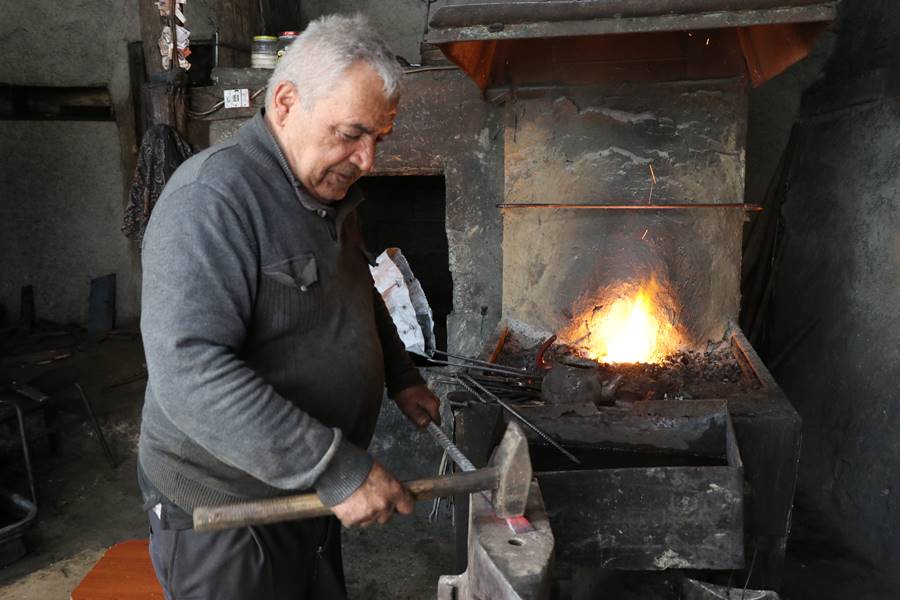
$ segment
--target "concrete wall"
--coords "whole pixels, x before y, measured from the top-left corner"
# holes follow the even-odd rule
[[[505,174],[505,202],[522,203],[684,203],[733,203],[742,201],[744,185],[744,145],[746,121],[746,88],[741,79],[677,83],[619,85],[517,101],[509,110],[506,131]],[[640,283],[652,274],[675,295],[676,316],[690,344],[701,348],[708,340],[721,340],[728,322],[737,319],[739,299],[740,239],[743,211],[728,209],[701,209],[673,211],[625,211],[506,209],[503,214],[503,315],[548,332],[561,332],[576,315],[595,306],[599,291],[624,281]]]
[[[811,332],[795,346],[774,373],[803,418],[804,447],[801,461],[800,490],[803,498],[829,517],[844,541],[895,578],[900,551],[900,383],[898,333],[900,329],[900,247],[897,233],[900,222],[900,83],[894,66],[900,57],[900,6],[895,2],[844,2],[836,30],[835,51],[826,68],[826,78],[805,96],[799,128],[799,137],[783,213],[783,253],[775,283],[772,336],[773,355],[797,341],[797,334],[812,325]]]
[[[138,302],[135,268],[128,241],[119,231],[122,215],[122,176],[119,159],[120,146],[115,122],[0,121],[0,152],[4,157],[0,184],[0,300],[14,316],[19,310],[19,287],[31,283],[35,288],[35,303],[38,317],[60,322],[82,322],[86,321],[90,278],[110,273],[117,273],[117,311],[120,323],[136,319]]]
[[[421,62],[419,46],[424,32],[427,1],[417,0],[392,0],[388,2],[381,0],[304,0],[301,4],[303,14],[307,22],[326,14],[360,12],[368,16],[373,26],[388,42],[393,51],[413,63]]]
[[[829,29],[819,39],[808,57],[793,65],[783,73],[750,91],[748,105],[749,110],[747,136],[746,167],[746,186],[745,201],[749,203],[762,204],[768,187],[787,144],[792,127],[797,119],[803,92],[822,75],[823,68],[831,54],[835,40],[834,30]]]
[[[61,321],[83,321],[86,317],[89,278],[111,272],[118,274],[118,309],[121,323],[137,318],[137,275],[126,240],[120,231],[125,186],[131,175],[123,172],[120,131],[114,122],[37,121],[0,121],[0,226],[0,302],[14,315],[19,310],[19,287],[34,284],[38,317]],[[119,116],[130,128],[131,116],[126,111],[129,93],[127,42],[140,39],[136,3],[117,3],[83,0],[63,5],[55,2],[4,2],[0,26],[0,82],[19,85],[76,86],[108,86],[113,104],[121,109]]]

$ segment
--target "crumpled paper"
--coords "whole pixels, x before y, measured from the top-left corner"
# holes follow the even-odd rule
[[[176,50],[179,66],[186,70],[190,70],[190,64],[187,59],[191,55],[190,44],[190,32],[187,28],[182,26],[187,22],[182,9],[187,0],[176,0],[174,4],[177,21],[182,25],[176,24],[177,46]],[[168,71],[171,67],[172,39],[171,27],[167,24],[162,27],[161,33],[158,43],[163,69]],[[158,0],[157,4],[160,17],[168,19],[171,4],[170,0]]]
[[[381,295],[398,331],[400,337],[408,351],[424,356],[431,356],[436,348],[433,314],[421,285],[414,275],[408,263],[399,248],[387,248],[376,260],[377,266],[370,268],[377,289]]]

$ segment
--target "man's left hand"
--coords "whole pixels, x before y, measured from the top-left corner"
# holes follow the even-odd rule
[[[440,400],[423,384],[419,384],[407,388],[399,392],[392,398],[399,408],[406,416],[412,422],[420,429],[425,429],[431,420],[439,426],[441,421],[439,412]]]

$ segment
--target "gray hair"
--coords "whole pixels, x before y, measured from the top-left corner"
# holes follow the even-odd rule
[[[271,104],[276,84],[283,81],[291,82],[300,93],[301,101],[306,108],[311,107],[314,101],[326,95],[331,90],[347,68],[361,60],[366,61],[383,80],[385,97],[392,100],[399,95],[403,69],[386,43],[371,27],[366,17],[358,13],[354,15],[327,15],[314,21],[298,36],[279,60],[269,80],[265,101],[266,108]]]

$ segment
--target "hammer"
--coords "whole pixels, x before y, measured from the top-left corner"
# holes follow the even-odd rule
[[[505,519],[524,515],[532,477],[532,470],[526,437],[517,424],[510,422],[499,446],[495,450],[487,467],[477,470],[433,478],[420,479],[402,482],[417,502],[461,494],[490,491],[492,504],[498,517]],[[305,494],[211,507],[197,507],[193,512],[194,531],[202,532],[326,516],[332,514],[331,508],[321,502],[317,494]]]

